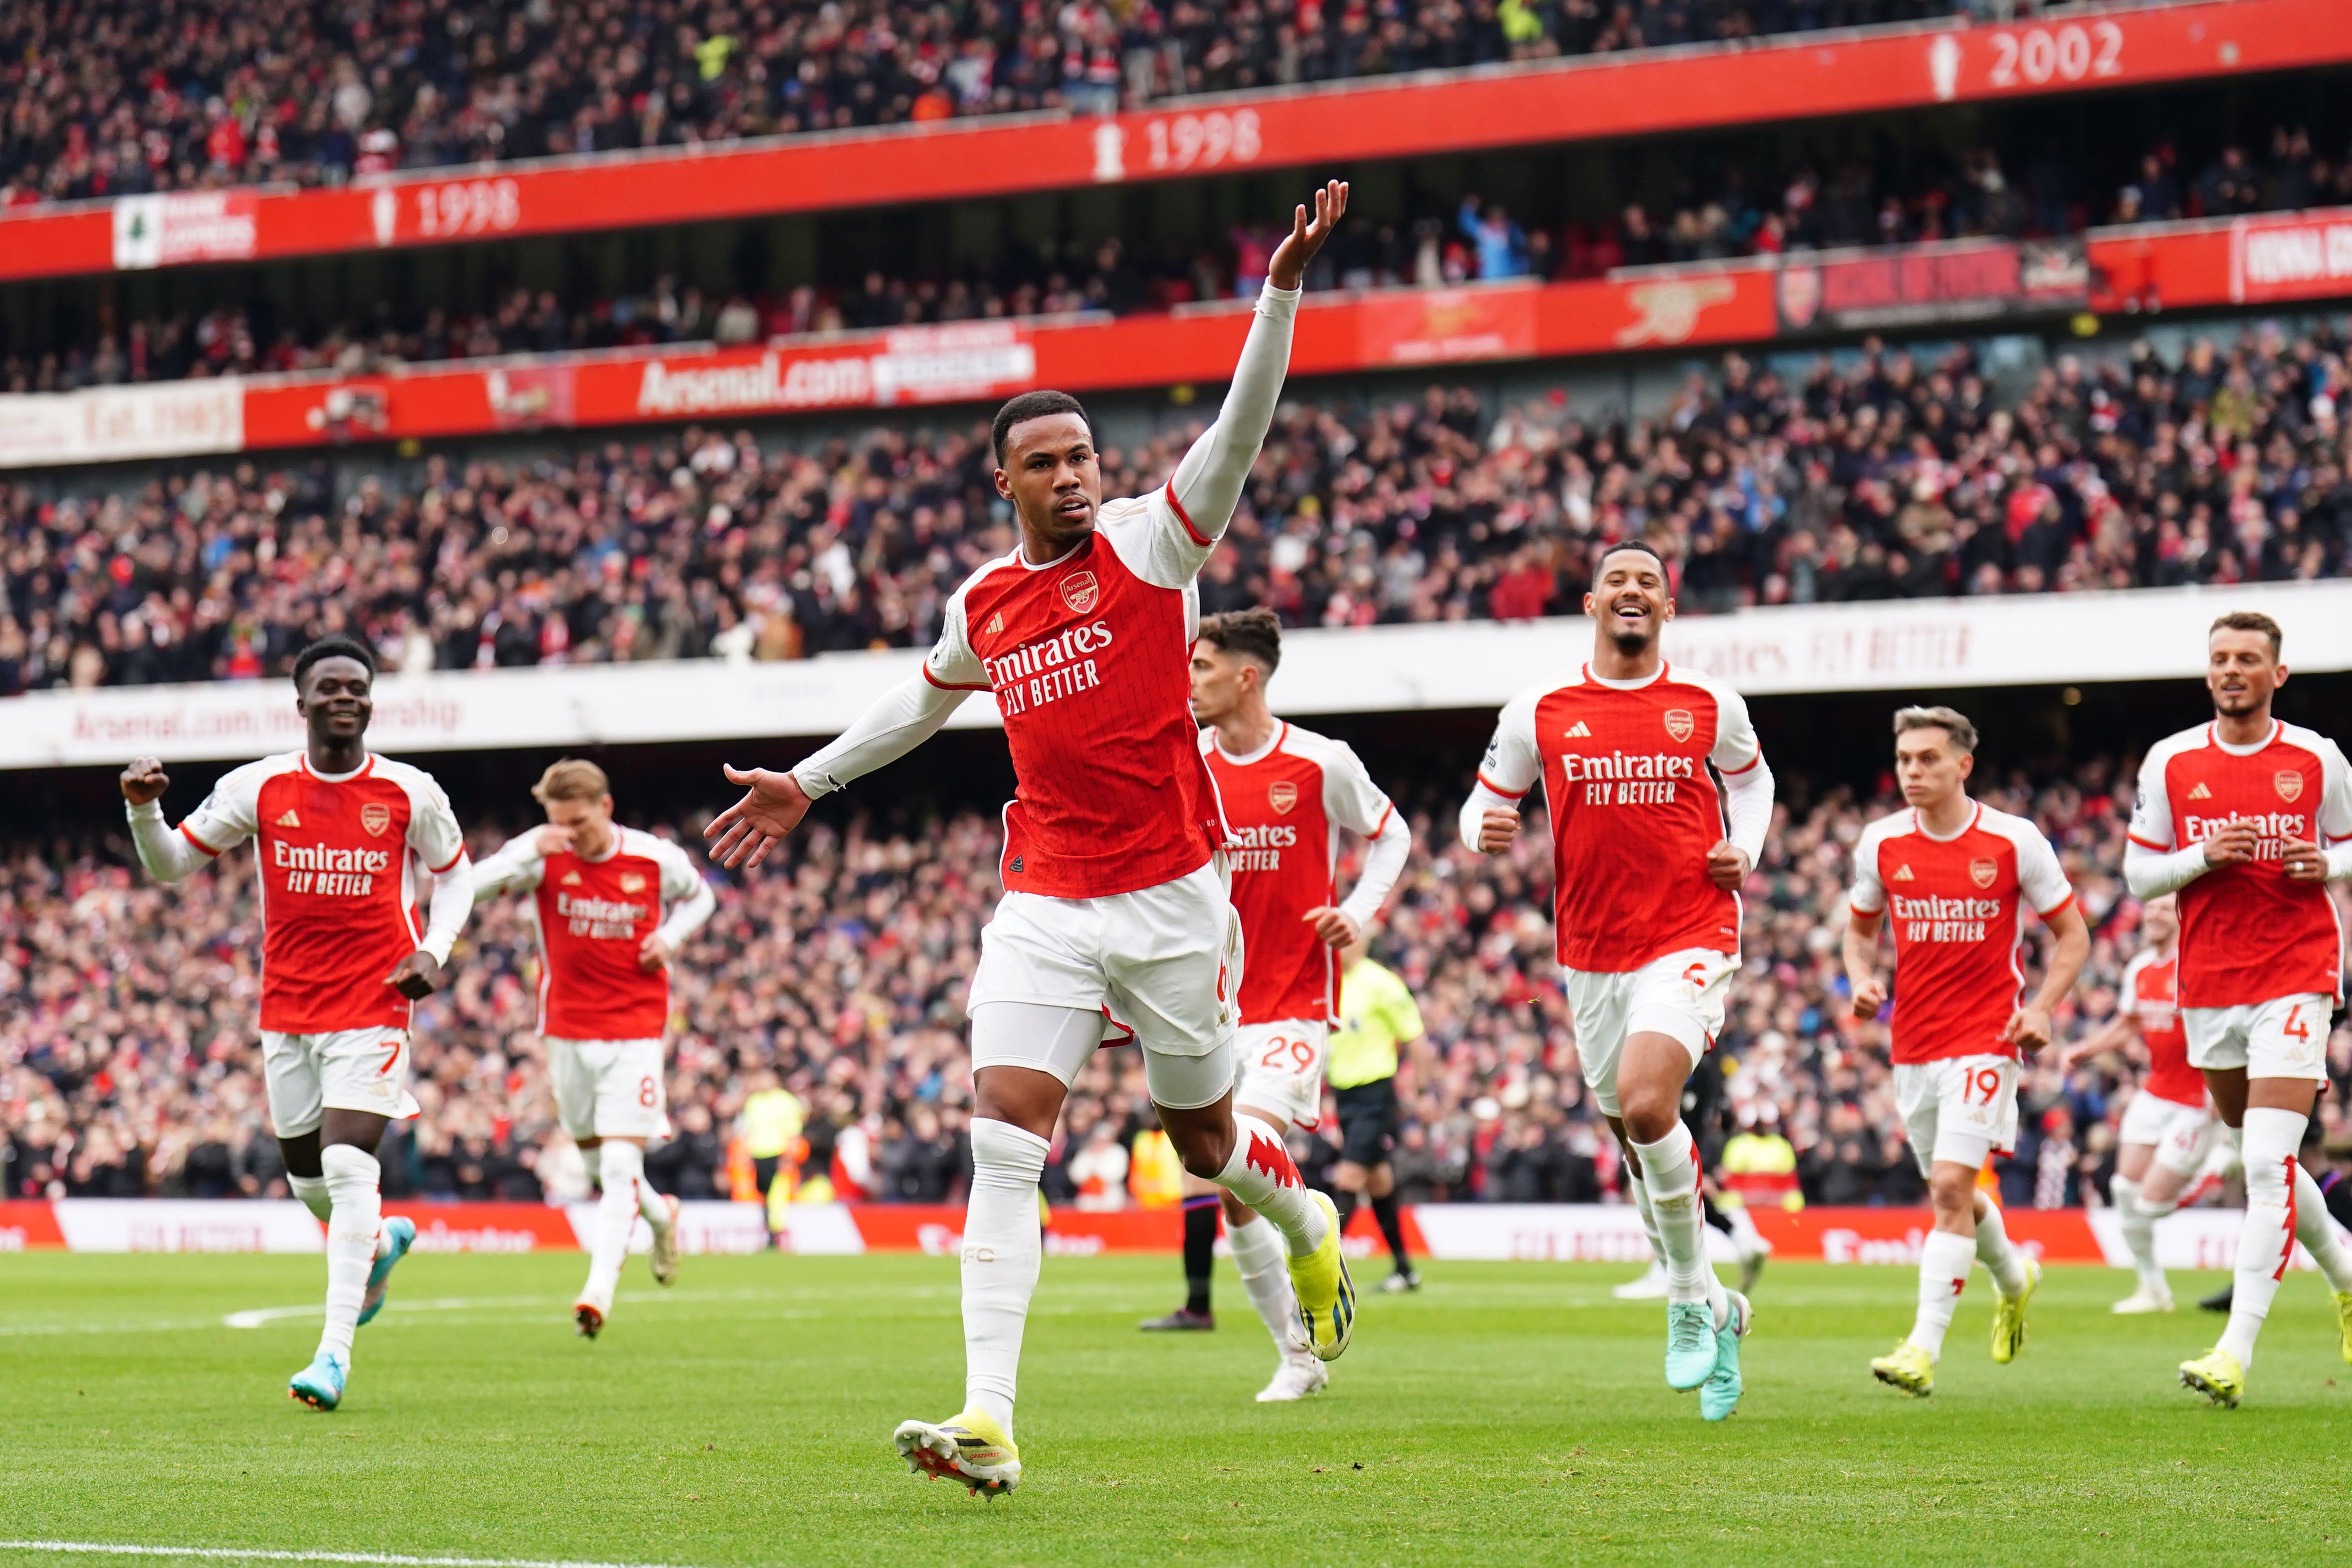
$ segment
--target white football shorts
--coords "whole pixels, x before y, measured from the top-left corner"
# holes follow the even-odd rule
[[[1318,1125],[1329,1027],[1321,1020],[1288,1020],[1239,1027],[1236,1038],[1238,1066],[1234,1085],[1235,1103],[1278,1113],[1291,1124],[1312,1132]]]
[[[1929,1175],[1934,1162],[1951,1162],[1979,1171],[1993,1150],[2007,1154],[2013,1150],[2017,1125],[2016,1094],[2018,1061],[1989,1053],[1915,1063],[1895,1063],[1893,1084],[1907,1139],[1923,1176]]]
[[[666,1113],[665,1061],[662,1039],[574,1041],[550,1037],[544,1039],[552,1090],[561,1122],[572,1139],[613,1137],[650,1138],[667,1135],[671,1129]]]
[[[2251,1079],[2270,1077],[2326,1081],[2326,1050],[2334,1002],[2325,994],[2301,994],[2226,1008],[2194,1008],[2181,1010],[2189,1064],[2201,1070],[2244,1069]]]
[[[982,933],[967,1011],[1002,1001],[1076,1010],[1103,1017],[1102,1040],[1117,1044],[1131,1038],[1141,1047],[1152,1099],[1168,1109],[1196,1109],[1217,1102],[1234,1085],[1233,1052],[1244,955],[1239,921],[1230,904],[1223,858],[1220,854],[1190,874],[1153,887],[1085,900],[1007,891]],[[1013,1061],[1002,1064],[1034,1065],[1070,1082],[1077,1069],[1067,1062]],[[975,1054],[973,1067],[1001,1064]]]
[[[1708,949],[1687,949],[1663,956],[1639,969],[1623,973],[1563,970],[1564,991],[1570,1008],[1584,1080],[1603,1114],[1614,1117],[1621,1112],[1617,1091],[1619,1063],[1625,1039],[1641,1032],[1663,1033],[1675,1039],[1687,1050],[1695,1069],[1722,1029],[1729,981],[1738,966],[1734,956]]]
[[[2165,1099],[2143,1090],[2136,1093],[2126,1106],[2118,1129],[2118,1144],[2152,1146],[2155,1163],[2180,1176],[2193,1176],[2199,1171],[2217,1134],[2221,1123],[2203,1101],[2193,1106]]]
[[[293,1138],[319,1130],[326,1109],[343,1109],[404,1120],[418,1115],[421,1108],[408,1091],[408,1031],[397,1027],[374,1027],[310,1034],[262,1031],[261,1040],[267,1092],[274,1131],[279,1138]]]

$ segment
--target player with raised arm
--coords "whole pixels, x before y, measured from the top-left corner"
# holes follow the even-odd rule
[[[2287,680],[2278,623],[2257,612],[2223,614],[2209,630],[2207,678],[2214,720],[2161,740],[2142,758],[2124,867],[2128,888],[2143,900],[2175,892],[2179,920],[2178,991],[2189,1062],[2202,1071],[2218,1113],[2242,1158],[2247,1193],[2229,1322],[2216,1349],[2179,1366],[2181,1383],[2225,1406],[2238,1404],[2261,1327],[2299,1239],[2334,1290],[2342,1350],[2352,1362],[2352,1251],[2337,1242],[2319,1189],[2296,1159],[2319,1086],[2326,1082],[2326,1047],[2332,1012],[2342,998],[2342,932],[2325,883],[2352,875],[2352,772],[2335,741],[2273,717],[2273,695]]]
[[[2154,1223],[2177,1209],[2181,1193],[2199,1173],[2218,1135],[2202,1074],[2189,1063],[2177,996],[2179,920],[2174,894],[2146,900],[2141,925],[2149,945],[2128,963],[2120,980],[2117,1011],[2108,1023],[2064,1051],[2061,1068],[2138,1042],[2147,1070],[2124,1113],[2110,1195],[2137,1276],[2137,1289],[2111,1309],[2119,1315],[2172,1312],[2175,1308],[2169,1284],[2155,1255]]]
[[[1276,252],[1221,414],[1152,495],[1103,503],[1096,441],[1082,406],[1064,392],[1031,392],[1007,402],[992,424],[997,486],[1019,518],[1019,548],[979,569],[950,598],[923,674],[886,695],[839,738],[787,772],[727,770],[748,791],[707,830],[724,865],[757,865],[820,797],[906,753],[935,733],[971,691],[994,693],[1017,780],[999,872],[1006,891],[984,933],[969,999],[974,1083],[973,1168],[961,1261],[968,1373],[965,1409],[944,1422],[904,1422],[893,1440],[913,1468],[994,1497],[1021,1479],[1012,1426],[1019,1349],[1042,1255],[1037,1192],[1051,1134],[1071,1082],[1105,1037],[1137,1040],[1161,1123],[1188,1170],[1222,1185],[1281,1231],[1299,1312],[1298,1332],[1319,1358],[1335,1359],[1349,1344],[1356,1310],[1331,1201],[1306,1188],[1276,1129],[1234,1107],[1236,993],[1244,977],[1239,924],[1227,895],[1226,825],[1189,706],[1188,664],[1199,625],[1197,575],[1226,528],[1269,426],[1283,382],[1303,273],[1347,208],[1348,186],[1328,183]]]
[[[2019,1055],[2049,1043],[2052,1012],[2069,992],[2089,953],[2089,933],[2053,848],[2030,821],[1981,805],[1967,793],[1978,737],[1973,723],[1949,707],[1906,707],[1895,715],[1895,776],[1907,807],[1867,825],[1853,849],[1854,884],[1842,950],[1855,1018],[1877,1019],[1889,993],[1876,968],[1882,924],[1891,925],[1895,955],[1895,1003],[1890,1029],[1896,1101],[1910,1147],[1929,1188],[1935,1226],[1922,1245],[1917,1313],[1906,1340],[1870,1364],[1874,1377],[1917,1397],[1932,1393],[1936,1363],[1973,1261],[1983,1261],[1997,1287],[1990,1356],[1999,1364],[2013,1360],[2026,1335],[2026,1309],[2041,1268],[2008,1240],[2000,1209],[1976,1182],[1990,1153],[2014,1145]],[[2029,1002],[2018,955],[2029,905],[2057,938],[2042,985]]]
[[[1554,839],[1556,944],[1585,1082],[1628,1155],[1628,1186],[1667,1272],[1666,1382],[1676,1390],[1701,1389],[1701,1415],[1717,1421],[1732,1414],[1741,1392],[1740,1343],[1752,1321],[1747,1298],[1720,1285],[1706,1253],[1696,1144],[1680,1116],[1685,1082],[1720,1030],[1730,978],[1739,967],[1740,888],[1760,852],[1771,814],[1772,785],[1743,699],[1726,684],[1664,661],[1660,638],[1674,612],[1665,561],[1648,543],[1625,540],[1601,552],[1583,610],[1596,623],[1592,657],[1574,675],[1528,689],[1505,707],[1459,823],[1463,843],[1490,856],[1507,852],[1520,830],[1519,801],[1543,783]]]
[[[326,1226],[327,1287],[324,1327],[312,1362],[290,1379],[289,1396],[322,1411],[337,1408],[346,1387],[354,1331],[380,1310],[390,1272],[415,1238],[412,1221],[383,1218],[377,1150],[390,1120],[419,1113],[407,1087],[412,1002],[434,992],[471,907],[471,874],[461,831],[442,789],[425,771],[370,753],[363,739],[371,717],[374,656],[360,643],[336,635],[310,643],[295,661],[296,707],[308,731],[305,748],[233,768],[174,831],[159,805],[170,781],[155,758],[134,760],[120,780],[140,862],[159,882],[177,882],[248,838],[255,841],[263,923],[259,1027],[268,1106],[293,1192]],[[434,876],[427,924],[420,929],[415,918],[419,863]]]
[[[643,1175],[646,1141],[667,1133],[664,1038],[670,1012],[669,964],[685,942],[716,909],[715,896],[679,845],[614,821],[607,776],[593,762],[566,758],[548,767],[531,791],[546,811],[547,825],[514,838],[474,867],[474,898],[478,904],[508,891],[528,892],[541,953],[540,1029],[560,1119],[584,1157],[595,1161],[603,1189],[593,1232],[589,1276],[572,1309],[578,1333],[593,1339],[607,1320],[635,1221],[641,1213],[652,1232],[651,1272],[666,1287],[678,1271],[677,1199],[656,1193]]]
[[[1191,711],[1201,724],[1200,745],[1232,829],[1232,893],[1247,958],[1239,997],[1237,1109],[1280,1133],[1318,1124],[1329,1031],[1338,1002],[1339,952],[1359,943],[1402,873],[1411,852],[1411,831],[1349,747],[1275,717],[1265,691],[1280,660],[1280,621],[1268,610],[1252,609],[1203,618],[1191,659]],[[1191,1297],[1180,1313],[1145,1324],[1146,1328],[1206,1326],[1217,1207],[1198,1200],[1219,1193],[1234,1260],[1249,1297],[1273,1337],[1281,1361],[1258,1402],[1291,1401],[1319,1392],[1328,1380],[1325,1364],[1294,1339],[1295,1308],[1279,1232],[1228,1190],[1188,1175],[1184,1257]],[[1336,901],[1336,864],[1343,829],[1371,841],[1362,873],[1346,901]]]

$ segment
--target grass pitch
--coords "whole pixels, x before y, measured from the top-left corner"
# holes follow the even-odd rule
[[[1627,1270],[1543,1264],[1428,1266],[1426,1290],[1404,1299],[1366,1291],[1363,1324],[1328,1395],[1295,1406],[1255,1406],[1272,1352],[1227,1268],[1214,1334],[1146,1337],[1134,1325],[1178,1295],[1174,1259],[1047,1259],[1024,1366],[1022,1489],[993,1504],[907,1473],[887,1439],[902,1417],[944,1418],[961,1403],[956,1263],[947,1259],[689,1259],[677,1288],[658,1292],[634,1260],[610,1328],[593,1344],[572,1335],[566,1314],[584,1259],[412,1256],[383,1316],[362,1333],[344,1408],[319,1416],[287,1400],[283,1385],[315,1345],[319,1259],[26,1255],[0,1260],[0,1539],[667,1564],[1412,1563],[2220,1563],[2352,1559],[2339,1455],[2352,1458],[2352,1372],[2337,1357],[2325,1289],[2308,1274],[2286,1281],[2242,1409],[2218,1411],[2173,1385],[2175,1363],[2210,1346],[2220,1320],[2187,1308],[2171,1318],[2113,1319],[2125,1273],[2052,1269],[2018,1363],[1996,1368],[1985,1354],[1991,1291],[1979,1273],[1961,1306],[1932,1400],[1916,1403],[1871,1382],[1864,1364],[1908,1326],[1916,1281],[1907,1269],[1776,1264],[1763,1281],[1741,1414],[1715,1427],[1662,1384],[1663,1309],[1608,1298]],[[5,1548],[0,1568],[93,1568],[122,1560]],[[2175,1276],[2184,1304],[2219,1277]]]

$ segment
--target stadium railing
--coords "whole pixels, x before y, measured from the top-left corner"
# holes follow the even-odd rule
[[[711,418],[730,419],[995,399],[1039,384],[1084,393],[1224,379],[1250,320],[1247,301],[1158,314],[1026,319],[797,338],[730,350],[706,345],[477,361],[366,374],[230,377],[0,397],[0,469]],[[1601,279],[1315,294],[1300,311],[1293,376],[1812,340],[1838,331],[2032,321],[2082,311],[2130,314],[2319,300],[2352,294],[2352,207],[2093,230],[2082,242],[1982,240],[1622,269]]]
[[[232,189],[36,206],[0,219],[0,280],[292,257],[912,202],[977,198],[1176,178],[1918,108],[2305,68],[2352,59],[2352,36],[2335,0],[2191,0],[2184,4],[2055,10],[2023,23],[1969,25],[1964,18],[1346,82],[1279,91],[1183,99],[1171,106],[1097,118],[1064,111],[818,134],[677,150],[415,172],[330,190]]]

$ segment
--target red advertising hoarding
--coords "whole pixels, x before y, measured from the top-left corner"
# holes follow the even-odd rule
[[[2341,0],[2237,0],[2120,8],[2014,25],[1966,26],[1956,21],[1351,82],[1272,93],[1226,96],[1098,119],[1054,114],[956,120],[701,148],[441,170],[341,189],[147,195],[0,215],[0,281],[207,262],[258,260],[1130,183],[1246,169],[1275,169],[1822,117],[2302,68],[2352,60],[2352,31]]]

